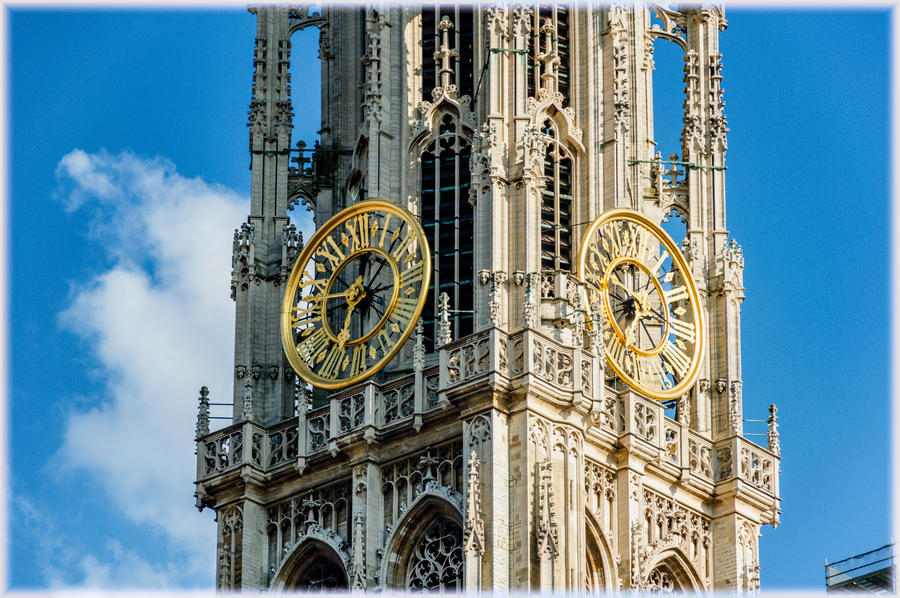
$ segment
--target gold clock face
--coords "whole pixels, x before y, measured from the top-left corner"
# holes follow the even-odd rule
[[[658,400],[678,398],[687,392],[697,378],[702,357],[704,333],[698,293],[688,266],[679,249],[663,229],[639,212],[625,209],[614,209],[606,212],[591,224],[582,242],[577,265],[578,278],[585,283],[588,314],[592,304],[598,307],[604,322],[603,341],[607,362],[619,377],[640,393]]]
[[[337,389],[362,381],[385,366],[410,336],[424,305],[431,274],[431,261],[424,232],[416,217],[399,205],[389,201],[373,199],[358,203],[335,215],[316,232],[304,248],[291,273],[282,303],[281,324],[283,347],[293,368],[301,378],[320,388]]]

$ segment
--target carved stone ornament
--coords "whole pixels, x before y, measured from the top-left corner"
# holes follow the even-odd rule
[[[552,469],[552,461],[538,463],[539,473],[539,494],[538,519],[536,523],[537,545],[537,553],[542,558],[554,559],[559,553],[559,531],[555,519],[554,510],[555,506],[553,492]]]
[[[246,375],[247,368],[243,365],[236,365],[235,368],[235,374],[236,378],[241,379]]]
[[[780,444],[777,420],[777,407],[773,402],[769,407],[768,429],[767,436],[767,446],[768,450],[777,455],[780,455]]]
[[[716,389],[719,394],[723,394],[726,390],[727,387],[726,380],[722,379],[718,379],[716,382]]]
[[[366,589],[365,536],[365,519],[362,513],[355,513],[353,523],[353,541],[351,561],[351,589]]]
[[[450,318],[450,311],[449,296],[446,292],[442,292],[439,297],[439,302],[438,319],[439,323],[438,336],[438,346],[442,346],[448,344],[452,341]]]
[[[207,386],[202,386],[199,392],[198,416],[195,435],[197,439],[208,434],[209,434],[209,391]]]
[[[248,381],[244,387],[244,392],[242,400],[242,413],[241,417],[242,421],[251,421],[253,418],[253,385]]]
[[[476,451],[472,450],[468,463],[466,514],[464,529],[463,549],[467,553],[474,552],[482,556],[485,550],[484,529],[484,523],[482,514],[481,493],[480,466]]]
[[[424,328],[423,320],[420,318],[416,325],[415,332],[415,343],[413,353],[414,370],[419,371],[424,370],[425,364]]]

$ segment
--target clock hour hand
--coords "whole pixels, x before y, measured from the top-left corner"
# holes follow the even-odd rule
[[[351,316],[355,307],[366,295],[366,293],[362,285],[362,276],[359,276],[343,295],[346,296],[348,310],[342,330],[337,335],[337,339],[341,348],[349,339],[349,327],[351,320]]]

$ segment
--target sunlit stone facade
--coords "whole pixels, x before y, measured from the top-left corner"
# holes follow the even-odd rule
[[[258,22],[249,120],[252,185],[250,215],[235,233],[232,290],[236,306],[234,423],[210,434],[207,392],[202,391],[197,448],[197,506],[215,509],[218,523],[218,589],[387,588],[614,590],[622,588],[756,591],[760,580],[758,539],[763,524],[777,525],[780,511],[778,430],[773,405],[765,448],[743,437],[740,325],[743,255],[726,228],[724,162],[727,144],[718,35],[727,27],[722,7],[705,5],[676,11],[649,6],[502,5],[423,7],[386,4],[325,8],[321,14],[298,8],[251,8]],[[377,196],[399,202],[420,217],[434,254],[433,288],[416,333],[386,369],[363,384],[328,393],[299,384],[283,354],[278,320],[284,283],[304,241],[289,223],[288,210],[311,210],[318,226],[352,202]],[[631,391],[605,364],[601,341],[585,327],[573,261],[587,223],[614,206],[639,210],[656,221],[683,222],[680,243],[699,291],[706,321],[706,355],[692,390],[668,405]],[[323,122],[318,145],[292,146],[292,118],[300,88],[320,82],[290,81],[291,35],[309,27],[319,29]],[[657,155],[653,119],[654,44],[673,43],[684,52],[681,156]]]

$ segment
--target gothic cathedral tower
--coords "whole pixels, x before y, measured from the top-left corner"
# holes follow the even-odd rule
[[[753,591],[759,588],[758,536],[762,525],[779,523],[779,446],[774,404],[770,409],[767,447],[743,437],[740,326],[743,256],[726,229],[724,166],[727,144],[718,35],[727,25],[721,6],[707,5],[672,10],[651,5],[402,6],[378,2],[364,7],[324,7],[322,11],[272,6],[251,8],[258,21],[249,125],[252,183],[249,219],[235,232],[232,289],[236,310],[233,423],[210,433],[207,389],[202,389],[197,434],[197,507],[215,509],[218,528],[217,585],[220,590],[315,588],[616,590],[620,588]],[[416,332],[387,366],[364,382],[333,392],[312,387],[298,379],[283,352],[278,321],[285,284],[304,242],[287,215],[306,206],[320,227],[336,212],[371,197],[399,203],[421,220],[432,256],[432,282]],[[576,254],[590,222],[613,208],[630,208],[654,222],[682,223],[679,246],[698,291],[705,347],[696,381],[684,394],[663,403],[638,393],[610,368],[600,328],[586,325],[582,281],[575,275]],[[319,28],[322,77],[322,130],[314,148],[292,144],[291,35],[307,27]],[[665,159],[655,150],[652,88],[655,40],[677,45],[684,53],[681,155]]]

